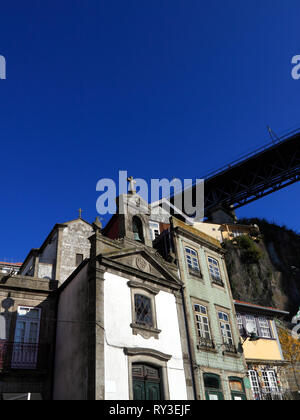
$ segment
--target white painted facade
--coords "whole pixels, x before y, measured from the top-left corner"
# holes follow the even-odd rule
[[[133,348],[145,348],[158,351],[173,356],[167,363],[167,371],[169,394],[171,400],[186,400],[187,396],[181,344],[175,295],[161,290],[155,297],[155,302],[157,321],[157,328],[161,330],[158,340],[153,337],[146,339],[139,335],[134,335],[130,324],[133,322],[132,317],[132,310],[131,291],[128,285],[128,279],[106,272],[104,284],[105,342],[105,399],[112,400],[126,400],[130,399],[130,377],[128,357],[124,352],[124,347]]]

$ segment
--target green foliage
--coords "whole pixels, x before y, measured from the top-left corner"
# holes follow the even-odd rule
[[[241,262],[245,264],[258,264],[262,256],[262,252],[260,250],[255,244],[253,240],[247,235],[243,235],[241,236],[236,238],[237,245],[241,250]]]
[[[286,234],[292,239],[299,241],[300,239],[300,234],[288,228],[284,225],[279,225],[274,222],[270,222],[263,218],[262,219],[258,218],[244,218],[239,220],[239,224],[251,225],[255,224],[259,226],[261,232],[265,237],[267,241],[272,241],[278,239],[278,236],[283,236],[281,235]]]

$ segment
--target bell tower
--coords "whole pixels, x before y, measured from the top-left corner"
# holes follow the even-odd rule
[[[128,194],[122,194],[117,199],[117,210],[119,225],[119,237],[125,237],[134,240],[138,243],[152,247],[152,242],[149,225],[149,216],[150,212],[148,203],[139,195],[137,194],[134,186],[135,184],[133,177],[127,178],[130,183],[130,188]]]

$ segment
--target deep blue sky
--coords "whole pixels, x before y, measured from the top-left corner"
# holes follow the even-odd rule
[[[10,0],[1,4],[0,27],[0,53],[7,59],[7,80],[0,80],[1,162],[1,221],[0,260],[22,260],[32,247],[38,247],[56,222],[63,222],[75,218],[79,207],[84,209],[83,217],[92,222],[96,215],[96,182],[103,177],[117,179],[119,170],[127,170],[130,175],[148,180],[152,178],[196,178],[269,141],[266,126],[270,125],[277,134],[300,126],[300,82],[291,78],[291,57],[300,53],[299,28],[300,0],[213,0],[209,2],[200,0],[119,0],[57,1]],[[300,231],[300,183],[241,209],[237,215],[265,217]]]

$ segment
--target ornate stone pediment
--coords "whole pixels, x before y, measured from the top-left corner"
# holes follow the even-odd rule
[[[107,263],[117,269],[128,271],[134,276],[156,280],[160,280],[167,281],[179,286],[182,283],[176,274],[177,267],[166,262],[159,256],[157,255],[156,251],[150,252],[148,250],[139,248],[124,248],[116,251],[103,254],[100,257],[103,263]]]

